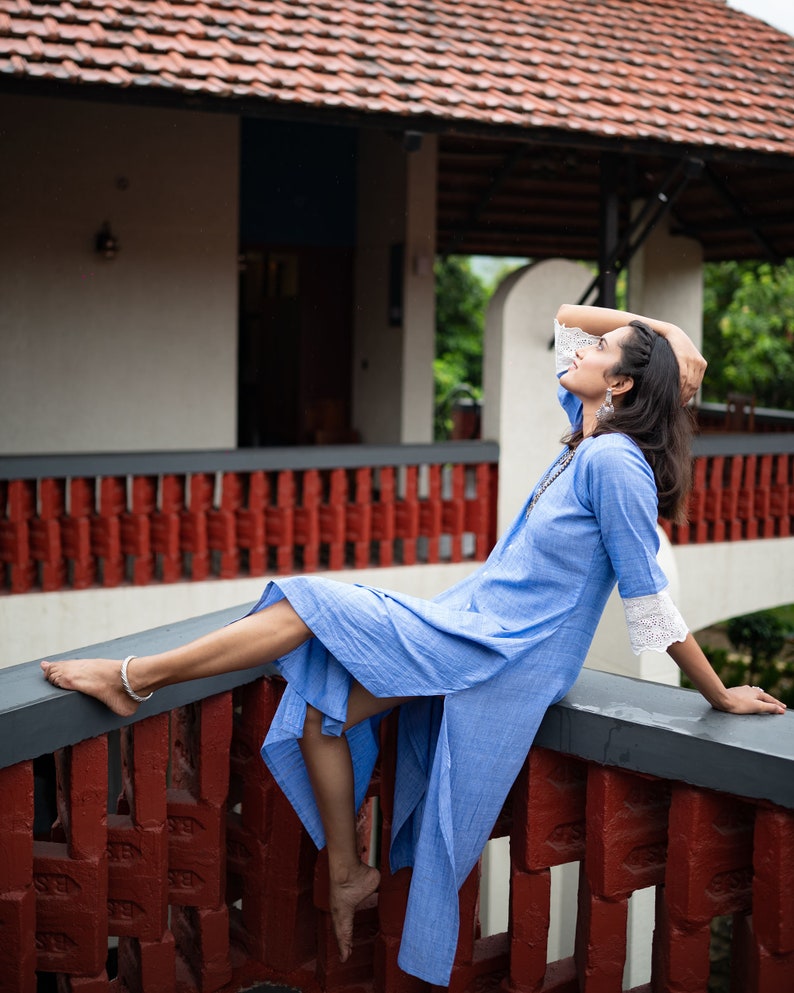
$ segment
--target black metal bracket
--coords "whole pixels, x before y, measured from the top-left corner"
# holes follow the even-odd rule
[[[687,157],[677,161],[662,182],[656,192],[649,197],[641,210],[633,220],[622,238],[611,252],[607,252],[604,259],[600,261],[599,270],[578,301],[579,305],[586,303],[595,289],[601,286],[607,269],[613,271],[615,275],[625,268],[662,218],[672,207],[691,181],[703,172],[704,164],[700,159]]]

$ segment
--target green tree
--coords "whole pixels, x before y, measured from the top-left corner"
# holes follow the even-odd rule
[[[703,352],[709,363],[707,374],[703,384],[703,395],[705,400],[724,401],[727,390],[724,383],[724,347],[722,339],[721,321],[740,285],[742,272],[752,263],[725,262],[721,263],[707,264],[704,268],[703,336]]]
[[[722,630],[730,642],[732,650],[710,646],[705,643],[701,646],[709,661],[726,686],[760,685],[790,707],[794,705],[794,604],[732,618],[717,628]],[[684,677],[681,684],[691,688],[692,684]]]
[[[496,258],[477,257],[477,266],[469,256],[449,256],[438,260],[435,267],[436,285],[436,357],[434,363],[435,398],[434,436],[437,441],[449,439],[452,429],[452,408],[458,398],[470,398],[476,401],[482,401],[482,366],[484,325],[488,301],[503,279],[516,269],[526,265],[528,260],[522,257]]]
[[[785,645],[785,628],[779,617],[773,611],[760,611],[752,614],[735,617],[728,621],[726,630],[727,636],[736,650],[749,653],[750,658],[747,675],[749,684],[761,683],[766,686],[776,683],[779,677],[775,663],[778,655]]]
[[[779,267],[763,262],[726,262],[707,266],[705,272],[704,315],[704,352],[709,362],[709,370],[704,385],[704,399],[723,402],[729,391],[754,394],[758,406],[794,409],[794,259],[789,259]]]
[[[489,293],[483,282],[472,269],[471,262],[468,257],[450,256],[436,261],[436,357],[434,361],[435,401],[434,433],[436,440],[444,440],[450,437],[452,426],[452,407],[457,397],[469,396],[477,400],[482,398],[482,359],[484,320]]]

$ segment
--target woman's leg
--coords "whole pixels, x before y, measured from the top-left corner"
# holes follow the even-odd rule
[[[377,889],[381,877],[377,869],[363,863],[359,857],[356,830],[356,816],[352,762],[347,740],[344,734],[338,737],[321,734],[322,714],[309,705],[300,745],[325,832],[328,856],[330,885],[329,898],[332,920],[342,962],[346,961],[352,951],[353,920],[355,909]],[[354,681],[350,694],[346,730],[364,719],[403,703],[407,698],[376,698]]]
[[[278,659],[311,637],[311,632],[286,599],[185,645],[159,654],[137,658],[129,664],[127,675],[131,686],[138,695],[143,696],[154,690],[176,683],[254,667]],[[84,659],[41,663],[46,679],[60,688],[80,691],[98,699],[120,716],[129,716],[136,711],[138,704],[126,694],[121,682],[119,661],[103,659]]]
[[[331,911],[342,960],[348,959],[352,945],[352,926],[355,907],[374,892],[379,882],[379,871],[360,862],[357,849],[352,762],[346,738],[322,735],[320,713],[309,706],[301,747],[326,834],[329,858]],[[140,696],[175,683],[253,667],[278,659],[310,638],[312,633],[285,599],[177,649],[138,658],[128,667],[128,678],[135,692]],[[130,716],[139,705],[127,695],[120,680],[120,661],[104,659],[82,659],[40,663],[46,678],[60,688],[80,691],[99,700],[120,716]],[[355,682],[349,696],[347,728],[403,702],[406,698],[377,698]]]

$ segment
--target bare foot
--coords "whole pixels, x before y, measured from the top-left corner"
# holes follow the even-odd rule
[[[380,882],[380,873],[376,868],[360,863],[358,868],[345,882],[335,882],[331,879],[329,903],[333,926],[338,945],[341,963],[347,961],[352,951],[353,937],[353,921],[356,908],[375,892]]]
[[[126,694],[121,681],[121,662],[105,659],[81,659],[50,662],[44,661],[40,662],[45,678],[53,685],[61,689],[76,690],[99,700],[117,715],[127,717],[137,712],[138,704]]]

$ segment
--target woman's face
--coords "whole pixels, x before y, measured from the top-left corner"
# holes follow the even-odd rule
[[[575,353],[574,360],[559,380],[561,385],[583,401],[592,400],[603,400],[607,386],[615,386],[616,379],[611,372],[620,362],[622,342],[634,331],[629,327],[621,327],[603,335],[596,344],[579,349]]]

